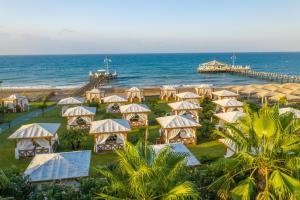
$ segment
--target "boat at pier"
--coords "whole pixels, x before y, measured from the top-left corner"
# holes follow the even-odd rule
[[[112,72],[109,71],[109,64],[111,63],[111,59],[110,59],[106,56],[104,60],[104,62],[106,69],[100,69],[89,73],[90,82],[94,82],[102,79],[106,80],[110,80],[115,79],[119,76],[118,75],[116,71]]]

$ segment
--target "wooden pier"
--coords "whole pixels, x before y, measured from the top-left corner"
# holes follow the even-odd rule
[[[85,94],[85,92],[94,88],[98,88],[106,84],[106,83],[110,80],[105,77],[99,77],[98,79],[94,79],[92,80],[88,83],[83,86],[74,92],[73,96],[81,96]]]
[[[277,82],[282,83],[295,82],[299,83],[300,81],[300,76],[287,75],[278,73],[266,72],[260,72],[253,70],[248,66],[233,66],[222,63],[214,60],[210,62],[199,65],[198,70],[197,68],[198,73],[228,73],[240,75],[255,78],[260,79]]]

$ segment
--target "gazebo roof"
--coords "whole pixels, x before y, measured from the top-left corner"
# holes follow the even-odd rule
[[[240,111],[232,111],[234,112],[230,112],[222,113],[214,114],[216,117],[228,123],[236,123],[238,119],[245,116],[245,113]]]
[[[257,88],[248,86],[242,88],[238,91],[241,93],[249,94],[254,93],[258,92],[257,91]]]
[[[10,134],[9,139],[20,139],[31,138],[50,137],[54,137],[56,133],[60,126],[60,124],[58,123],[35,123],[31,124],[23,125],[11,135]]]
[[[217,91],[212,93],[213,95],[221,97],[228,97],[239,96],[239,95],[233,92],[226,90],[220,90],[222,91]]]
[[[160,88],[163,90],[176,90],[175,86],[169,85],[165,85]]]
[[[261,97],[270,97],[275,95],[276,93],[266,90],[262,89],[260,90],[258,90],[255,94],[256,96]]]
[[[128,101],[126,97],[117,95],[112,95],[110,96],[104,97],[103,100],[104,103],[115,103],[126,102]]]
[[[131,131],[131,128],[128,120],[118,119],[106,119],[104,120],[94,121],[91,123],[90,134],[105,133],[110,133],[123,132],[127,132]]]
[[[170,103],[168,105],[174,110],[197,110],[202,108],[200,106],[190,102],[186,101],[182,101],[178,102]]]
[[[75,97],[70,97],[62,99],[58,102],[58,105],[77,105],[82,104],[84,103],[84,99],[83,98]]]
[[[159,154],[164,148],[169,147],[170,147],[170,151],[172,151],[181,154],[186,155],[187,166],[195,166],[200,165],[200,163],[199,161],[193,154],[184,144],[180,143],[173,143],[171,144],[161,144],[151,145],[152,148],[156,154]]]
[[[24,174],[29,176],[30,182],[39,182],[57,180],[69,179],[89,176],[89,172],[91,156],[91,150],[86,150],[84,151],[78,151],[57,153],[43,154],[37,154],[33,159],[27,168]]]
[[[300,110],[290,107],[286,107],[288,108],[280,108],[279,111],[280,116],[281,115],[287,113],[293,113],[296,118],[300,118]]]
[[[89,93],[100,94],[101,92],[101,90],[97,88],[93,88],[92,90],[86,92]]]
[[[179,93],[174,96],[176,96],[182,99],[197,99],[202,98],[200,96],[194,93],[190,92],[182,92],[184,93]]]
[[[195,88],[212,88],[213,86],[213,84],[202,84],[195,86]]]
[[[127,104],[129,105],[124,105],[120,106],[120,112],[123,113],[144,113],[151,112],[151,111],[147,105],[141,104]]]
[[[77,107],[68,108],[63,114],[62,116],[65,117],[78,116],[95,115],[96,113],[96,108],[94,107],[81,106],[77,106]]]
[[[126,91],[131,92],[140,92],[141,90],[139,88],[135,87],[132,87]]]
[[[237,100],[233,99],[224,99],[220,100],[217,100],[212,102],[223,107],[242,107],[243,105],[243,103]]]
[[[17,94],[13,94],[3,99],[4,101],[7,100],[16,100],[19,99],[17,100],[23,99],[27,99],[27,97]]]
[[[163,129],[164,128],[181,128],[196,127],[200,127],[201,125],[197,122],[191,119],[184,116],[178,115],[174,115],[170,116],[162,117],[156,118],[156,119]]]
[[[212,60],[214,61],[210,61],[206,63],[203,63],[200,65],[205,66],[226,66],[228,65],[222,62],[216,61],[218,60]]]

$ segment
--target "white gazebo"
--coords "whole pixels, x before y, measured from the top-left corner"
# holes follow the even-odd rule
[[[223,126],[228,123],[229,124],[236,124],[238,120],[239,119],[246,116],[247,115],[243,112],[239,111],[233,111],[231,112],[220,113],[214,114],[215,117],[219,119],[219,124],[218,122],[217,128],[221,130],[225,130],[227,129]]]
[[[226,150],[224,157],[227,158],[233,156],[236,152],[236,147],[233,142],[229,139],[222,139],[224,138],[217,140],[222,143],[224,146],[224,147]]]
[[[211,98],[212,98],[212,93],[214,90],[213,85],[211,84],[202,84],[195,87],[196,94],[200,95],[201,96],[207,96]]]
[[[127,139],[127,135],[131,130],[131,128],[128,120],[118,119],[107,119],[105,120],[93,121],[90,130],[90,134],[93,135],[94,140],[94,151],[97,152],[105,151],[110,150],[114,150],[123,148]]]
[[[175,99],[175,95],[177,94],[177,89],[175,87],[168,85],[164,86],[161,87],[160,96],[161,100],[165,100],[167,101],[173,99]]]
[[[178,102],[170,103],[167,105],[171,108],[175,115],[181,115],[186,116],[193,119],[197,121],[199,121],[199,110],[201,110],[201,107],[197,104],[192,103],[187,101],[182,101]]]
[[[161,128],[160,131],[160,140],[156,142],[159,142],[165,144],[174,143],[195,144],[196,144],[197,139],[196,135],[196,131],[200,126],[200,124],[194,120],[184,116],[178,115],[171,115],[173,116],[169,116],[156,118],[157,122],[159,123]]]
[[[68,122],[68,128],[83,128],[81,129],[89,128],[93,120],[96,113],[96,109],[95,107],[77,106],[75,107],[69,108],[63,113],[63,117],[66,117]]]
[[[148,124],[148,115],[151,111],[147,105],[141,104],[130,104],[126,105],[120,106],[120,111],[124,119],[129,121],[131,126],[134,127],[138,127],[147,126]]]
[[[106,112],[111,113],[120,113],[120,106],[126,104],[128,101],[126,97],[117,95],[111,95],[113,96],[108,96],[103,98],[103,101],[105,104],[109,104],[107,106]]]
[[[182,92],[184,93],[179,93],[175,95],[177,101],[187,101],[195,104],[199,104],[199,101],[201,97],[197,94],[190,92]]]
[[[127,90],[126,91],[127,97],[129,102],[140,102],[144,101],[144,94],[143,90],[136,87],[133,87]]]
[[[161,144],[151,145],[152,148],[156,155],[160,153],[163,149],[168,148],[170,148],[170,151],[175,153],[182,154],[186,156],[186,165],[189,167],[193,167],[201,165],[199,161],[193,154],[184,144],[180,143],[173,143],[171,144]]]
[[[44,154],[36,155],[31,162],[24,173],[24,175],[29,177],[29,182],[37,183],[58,181],[61,183],[73,185],[79,185],[76,179],[89,176],[91,157],[91,150],[86,150],[84,151],[79,151],[67,152]]]
[[[240,96],[236,93],[226,90],[222,90],[220,91],[212,92],[213,97],[216,99],[222,100],[223,99],[237,99],[238,96]]]
[[[295,118],[298,119],[300,119],[300,110],[290,107],[286,107],[288,108],[280,108],[279,110],[279,114],[281,115],[289,113],[293,113]]]
[[[7,110],[9,112],[22,112],[30,110],[29,101],[27,97],[16,94],[13,94],[8,97],[3,99],[2,98],[3,105]]]
[[[57,104],[61,106],[62,106],[62,110],[61,115],[63,115],[63,114],[69,107],[82,105],[83,104],[85,100],[83,98],[75,97],[69,97],[67,98],[61,99]]]
[[[212,102],[215,104],[216,104],[216,112],[221,112],[238,111],[243,111],[243,103],[237,100],[233,99],[223,99],[221,100],[217,100]]]
[[[60,123],[35,123],[31,124],[27,124],[22,126],[11,135],[10,134],[9,139],[15,140],[16,143],[15,154],[16,159],[35,156],[36,154],[49,153],[54,151],[55,147],[58,143],[58,137],[57,132],[60,126]]]
[[[105,92],[104,91],[97,88],[93,88],[92,90],[86,92],[86,100],[89,102],[95,102],[100,103],[102,98],[105,96]]]

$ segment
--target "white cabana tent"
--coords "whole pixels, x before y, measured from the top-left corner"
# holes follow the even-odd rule
[[[196,94],[200,95],[201,96],[207,96],[211,98],[212,98],[212,93],[214,90],[213,85],[211,84],[201,84],[195,87]]]
[[[288,113],[293,113],[295,118],[298,119],[300,119],[300,110],[290,107],[286,107],[288,108],[280,108],[279,110],[279,114],[282,115]]]
[[[29,101],[27,97],[16,94],[13,94],[8,97],[3,99],[2,98],[3,105],[7,110],[9,112],[22,112],[30,110]]]
[[[238,111],[243,111],[243,103],[237,100],[233,99],[221,99],[223,100],[217,100],[212,102],[215,104],[216,104],[216,112],[226,112],[240,110]]]
[[[100,103],[102,98],[105,96],[105,92],[104,91],[97,88],[93,88],[92,90],[86,92],[86,100],[89,102],[95,102]]]
[[[168,148],[170,148],[170,151],[173,152],[180,154],[182,154],[186,156],[186,164],[188,167],[192,167],[200,165],[200,163],[199,161],[193,154],[184,144],[180,143],[174,143],[170,144],[161,144],[151,145],[151,146],[154,151],[156,155],[160,153],[163,149]]]
[[[127,139],[127,135],[131,130],[131,128],[128,120],[120,119],[108,119],[104,120],[101,120],[92,122],[90,130],[90,134],[93,135],[94,141],[94,151],[97,152],[109,150],[113,150],[123,148]]]
[[[193,119],[197,121],[199,121],[199,110],[201,110],[201,109],[200,105],[196,104],[186,101],[181,101],[179,102],[169,103],[168,106],[171,107],[172,111],[176,115],[183,115]]]
[[[175,95],[176,100],[179,101],[187,101],[195,104],[199,104],[199,101],[201,97],[197,94],[190,92],[182,92],[184,93],[179,93]]]
[[[217,99],[221,99],[219,100],[226,99],[237,99],[238,96],[240,96],[236,93],[226,90],[220,90],[222,91],[218,91],[212,92],[214,98]]]
[[[196,144],[197,139],[196,136],[196,131],[199,126],[200,128],[200,124],[194,120],[180,115],[171,115],[173,116],[169,116],[156,118],[157,122],[159,123],[161,128],[160,131],[160,142],[165,144],[172,143],[177,143],[192,144]]]
[[[175,96],[177,93],[177,89],[173,86],[169,85],[165,85],[167,86],[163,86],[161,87],[160,96],[161,100],[165,100],[167,101],[175,98]]]
[[[152,112],[151,111],[147,105],[141,104],[130,104],[126,105],[120,106],[120,111],[124,119],[129,121],[131,126],[134,127],[138,127],[147,126],[148,124],[148,113]]]
[[[85,177],[89,176],[91,156],[91,152],[89,149],[84,151],[79,151],[67,152],[44,154],[36,155],[31,162],[24,173],[24,175],[29,176],[29,182],[46,182],[59,181],[64,183],[68,183],[77,178]]]
[[[16,159],[35,156],[36,154],[49,153],[53,152],[56,144],[58,143],[58,137],[57,132],[60,126],[60,123],[35,123],[31,124],[27,124],[22,126],[11,135],[8,138],[16,141],[15,155]]]
[[[239,111],[231,111],[233,112],[229,112],[214,114],[215,117],[219,119],[218,126],[217,124],[216,129],[218,129],[222,131],[225,130],[223,131],[228,130],[223,126],[228,123],[229,124],[236,124],[238,120],[239,119],[246,116],[247,115],[243,112]],[[228,131],[230,131],[229,129]]]
[[[113,96],[108,96],[103,98],[103,102],[107,104],[108,104],[107,107],[106,112],[111,113],[120,113],[120,106],[126,104],[128,101],[126,97],[117,95],[111,95]]]
[[[61,115],[63,115],[63,114],[69,107],[82,105],[83,104],[85,100],[83,98],[75,97],[69,97],[67,98],[61,99],[57,104],[61,106],[62,106],[62,110]]]
[[[140,102],[144,101],[144,95],[143,90],[136,87],[133,87],[127,90],[126,91],[127,97],[129,102]]]
[[[63,113],[63,117],[66,117],[68,122],[68,128],[89,128],[92,121],[96,113],[96,109],[95,107],[77,106],[75,107],[69,108]]]
[[[232,140],[226,139],[219,139],[219,142],[223,143],[224,147],[226,148],[226,152],[224,156],[226,158],[230,157],[234,155],[236,151],[236,147],[235,146],[231,141]]]

